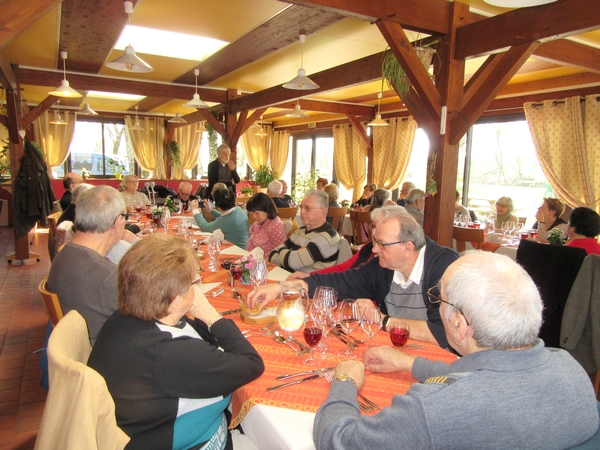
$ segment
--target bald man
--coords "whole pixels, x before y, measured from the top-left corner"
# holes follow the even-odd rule
[[[171,198],[180,200],[182,205],[182,211],[188,211],[189,207],[190,201],[197,201],[199,197],[192,195],[192,187],[191,183],[187,182],[181,182],[178,189],[178,195],[174,196],[171,196]]]
[[[82,177],[79,174],[70,172],[66,174],[63,179],[63,186],[66,190],[61,199],[60,200],[60,206],[64,212],[71,203],[72,199],[72,191],[75,186],[82,183],[83,181]]]

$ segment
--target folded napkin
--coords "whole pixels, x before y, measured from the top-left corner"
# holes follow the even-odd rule
[[[499,236],[495,233],[488,233],[485,238],[485,241],[488,242],[499,244],[503,243]]]
[[[216,240],[219,242],[220,242],[224,240],[224,236],[222,231],[220,229],[216,229],[212,234],[211,236],[207,238],[206,242],[211,242]]]
[[[254,260],[259,260],[264,259],[264,252],[260,247],[256,247],[248,254],[252,256]]]

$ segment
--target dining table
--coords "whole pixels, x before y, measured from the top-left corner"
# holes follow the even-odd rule
[[[317,351],[318,361],[316,365],[308,366],[303,363],[304,356],[299,356],[289,347],[261,331],[265,325],[276,321],[276,303],[268,306],[258,319],[245,317],[240,311],[230,312],[240,308],[240,303],[233,291],[234,287],[243,300],[253,288],[236,280],[235,286],[229,286],[228,270],[222,267],[215,272],[209,271],[209,256],[202,256],[200,260],[202,281],[200,287],[217,310],[228,313],[225,317],[234,321],[241,331],[251,331],[248,338],[264,361],[265,371],[260,377],[233,392],[230,406],[232,418],[230,428],[240,426],[261,450],[279,449],[308,450],[314,449],[312,431],[315,414],[328,395],[329,384],[325,376],[270,392],[267,388],[286,382],[277,380],[278,376],[332,367],[344,359],[337,354],[347,346],[331,333],[324,340],[328,351]],[[391,404],[394,395],[406,393],[415,380],[410,373],[402,372],[389,374],[366,371],[366,384],[360,393],[378,405],[379,409],[362,414],[373,415]],[[456,360],[457,356],[434,344],[408,339],[403,351],[410,354],[448,363]],[[219,257],[220,261],[234,261],[247,255],[247,251],[224,241]],[[194,228],[192,215],[184,214],[172,217],[168,232],[177,233],[179,220],[185,220],[203,243],[206,234]],[[359,326],[351,335],[356,346],[356,357],[361,358],[368,346],[368,337]],[[273,283],[285,280],[290,273],[268,262],[268,282]],[[372,339],[373,346],[391,345],[389,333],[380,330]],[[295,339],[304,342],[302,330],[289,333]],[[199,255],[207,255],[205,245],[201,242]]]

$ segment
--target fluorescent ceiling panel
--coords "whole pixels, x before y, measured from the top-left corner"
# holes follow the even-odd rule
[[[217,51],[229,43],[220,40],[173,32],[127,25],[116,44],[115,49],[124,50],[127,45],[132,45],[135,49],[136,53],[141,53],[188,60],[200,61]]]

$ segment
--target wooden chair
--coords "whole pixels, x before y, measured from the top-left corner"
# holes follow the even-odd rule
[[[57,228],[57,224],[58,220],[62,214],[62,212],[56,212],[47,216],[49,234],[48,235],[48,253],[52,262],[56,254],[55,243]]]
[[[347,212],[347,207],[328,207],[327,219],[332,218],[331,224],[341,237],[342,231],[343,221]]]
[[[49,291],[46,289],[46,285],[48,278],[48,276],[41,281],[38,288],[41,295],[45,310],[46,313],[51,323],[53,328],[56,326],[59,321],[63,318],[63,314],[59,299],[57,294]]]
[[[367,235],[369,240],[372,238],[372,233],[370,229],[370,225],[371,221],[370,212],[356,211],[351,211],[349,212],[353,230],[353,245],[361,245],[369,241],[363,239],[363,230]]]
[[[295,222],[295,219],[298,211],[298,207],[293,207],[289,208],[279,208],[277,209],[278,213],[278,215],[282,220],[287,219],[291,220]]]
[[[453,226],[453,237],[456,241],[456,249],[459,253],[465,251],[467,242],[471,242],[474,249],[479,249],[484,241],[484,229],[480,229],[472,228],[472,229]]]

